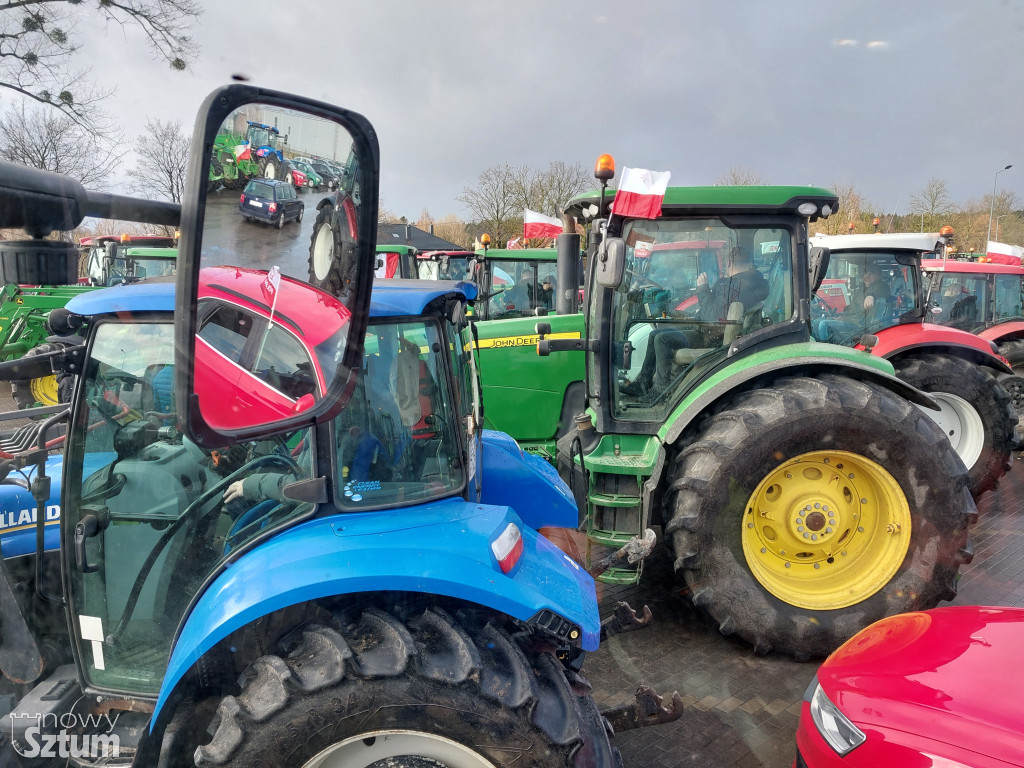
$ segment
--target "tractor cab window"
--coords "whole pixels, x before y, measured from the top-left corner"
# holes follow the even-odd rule
[[[514,261],[510,260],[494,260],[490,264],[491,281],[488,304],[488,319],[503,319],[535,315],[537,309],[552,309],[555,295],[557,266],[555,262],[546,262],[531,260]]]
[[[270,132],[266,129],[253,127],[250,130],[249,136],[252,146],[257,147],[272,145]]]
[[[147,259],[135,259],[135,276],[139,279],[168,276],[174,276],[176,273],[176,261],[172,259]]]
[[[732,226],[720,219],[628,220],[622,233],[626,243],[627,266],[624,280],[613,296],[613,363],[616,380],[614,407],[616,418],[651,422],[664,417],[686,389],[725,358],[734,341],[769,325],[790,319],[794,313],[792,270],[792,232],[787,222],[773,228]]]
[[[863,252],[851,251],[832,251],[828,271],[812,301],[812,335],[819,341],[850,345],[856,344],[862,336],[899,323],[902,317],[917,317],[908,313],[917,308],[918,289],[917,285],[916,254],[872,250]]]
[[[461,444],[457,432],[460,414],[453,396],[445,350],[448,345],[435,322],[420,321],[404,323],[380,323],[371,325],[366,335],[362,368],[350,403],[334,422],[337,466],[341,486],[339,503],[346,508],[358,510],[446,497],[461,489],[465,482]]]
[[[1004,321],[1010,319],[1021,319],[1024,315],[1022,308],[1022,283],[1020,275],[1010,274],[1012,275],[996,275],[995,280],[995,288],[994,321]]]
[[[66,517],[69,593],[78,621],[74,626],[88,684],[150,695],[157,693],[179,625],[192,599],[227,559],[261,536],[312,512],[313,505],[284,498],[284,488],[311,475],[312,433],[308,430],[217,450],[202,448],[177,431],[178,407],[173,398],[174,333],[172,324],[106,322],[97,326],[82,385],[87,415],[68,444],[68,503],[62,510]],[[80,524],[90,533],[75,542],[75,528]]]
[[[941,272],[937,290],[933,287],[930,297],[932,310],[929,316],[931,322],[967,330],[983,327],[985,322],[985,311],[989,295],[988,276],[969,273]]]

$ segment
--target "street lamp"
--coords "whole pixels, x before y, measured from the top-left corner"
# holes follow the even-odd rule
[[[991,235],[992,225],[992,218],[994,210],[994,201],[998,174],[1010,169],[1014,166],[1010,164],[1001,169],[994,174],[993,190],[990,202],[990,216],[987,236],[986,237],[986,254],[987,252],[987,245]]]

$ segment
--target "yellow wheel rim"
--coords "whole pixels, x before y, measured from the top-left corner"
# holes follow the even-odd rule
[[[842,451],[814,451],[783,462],[763,479],[748,500],[742,522],[742,547],[749,569],[761,585],[777,598],[797,607],[815,610],[841,609],[857,604],[879,591],[895,574],[907,555],[911,533],[911,513],[905,496],[895,479],[880,465],[860,455]]]
[[[36,402],[45,406],[58,404],[59,400],[57,380],[55,375],[48,376],[32,379],[30,383],[30,390]]]

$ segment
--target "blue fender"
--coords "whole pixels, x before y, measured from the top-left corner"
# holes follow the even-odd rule
[[[565,554],[526,525],[510,507],[471,504],[458,498],[384,512],[353,513],[314,519],[286,531],[244,554],[226,568],[200,597],[177,637],[150,724],[156,722],[172,691],[189,669],[220,640],[256,619],[291,606],[336,595],[397,591],[446,596],[475,603],[524,621],[546,608],[580,626],[584,651],[598,648],[600,622],[593,579]],[[504,575],[489,546],[511,521],[519,526],[523,539],[523,553],[515,567]]]
[[[25,485],[36,475],[34,466],[23,470],[24,476],[19,471],[12,471],[0,485],[0,551],[5,559],[32,554],[36,552],[36,519],[37,503]],[[47,473],[51,480],[51,492],[46,504],[44,546],[46,551],[58,550],[59,545],[60,498],[63,455],[55,455],[47,458]]]
[[[482,502],[486,504],[504,504],[513,507],[528,527],[535,529],[547,526],[575,529],[579,523],[579,512],[575,501],[567,485],[561,480],[556,469],[547,461],[523,451],[509,434],[492,430],[482,430]]]

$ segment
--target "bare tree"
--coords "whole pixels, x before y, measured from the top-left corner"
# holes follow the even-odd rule
[[[502,243],[521,233],[524,202],[521,169],[514,169],[509,164],[493,165],[482,172],[475,183],[466,187],[458,199],[466,205],[476,220],[490,235],[493,243]]]
[[[455,214],[451,214],[433,222],[434,226],[434,234],[438,237],[465,248],[471,248],[473,238],[469,235],[465,223],[459,219]]]
[[[939,177],[932,177],[922,189],[911,195],[909,203],[909,213],[922,218],[922,227],[929,231],[936,230],[942,225],[938,220],[949,215],[954,210],[954,203],[950,195],[947,183]]]
[[[845,183],[833,185],[829,187],[839,198],[839,212],[826,219],[820,219],[812,224],[812,229],[815,233],[829,235],[872,232],[873,228],[871,223],[873,206],[867,201],[863,197],[853,184]]]
[[[141,29],[155,56],[165,60],[173,70],[185,70],[197,50],[194,41],[185,34],[202,9],[198,0],[100,0],[94,9],[83,7],[81,0],[0,0],[0,86],[24,97],[56,109],[82,126],[92,126],[104,116],[94,107],[112,91],[99,89],[92,83],[88,69],[76,69],[74,63],[79,47],[75,34],[77,24],[84,13],[98,13],[109,23]]]
[[[9,111],[0,120],[0,155],[3,159],[41,169],[61,173],[76,179],[87,187],[96,187],[108,178],[125,153],[119,148],[122,138],[120,133],[101,134],[88,130],[68,116],[40,107],[30,110],[23,104]]]
[[[737,166],[733,166],[724,174],[717,179],[714,184],[716,186],[757,186],[770,184],[768,179],[754,170]]]
[[[131,190],[144,195],[180,203],[184,195],[190,144],[190,139],[182,130],[181,121],[163,121],[158,119],[145,121],[146,132],[136,138],[134,149],[139,159],[137,165],[129,171]]]

